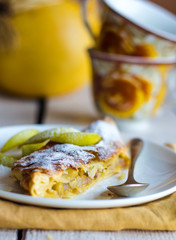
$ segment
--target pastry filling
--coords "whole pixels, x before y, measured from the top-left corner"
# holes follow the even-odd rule
[[[57,198],[74,198],[79,194],[87,190],[97,182],[102,180],[114,174],[119,173],[124,169],[128,167],[129,162],[127,156],[123,156],[123,152],[118,155],[113,156],[106,161],[92,160],[87,164],[81,166],[76,169],[69,168],[56,174],[50,175],[45,173],[39,172],[34,171],[32,175],[30,180],[27,178],[22,178],[19,172],[13,173],[17,179],[21,181],[22,187],[29,191],[32,196],[44,197]]]

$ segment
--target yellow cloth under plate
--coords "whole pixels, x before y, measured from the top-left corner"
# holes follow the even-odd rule
[[[110,230],[133,229],[156,230],[176,230],[176,192],[174,194],[159,200],[139,206],[128,207],[124,208],[102,209],[77,210],[71,209],[53,209],[30,206],[19,204],[4,200],[0,200],[0,228],[9,228],[20,229],[25,228],[46,229],[69,230]]]

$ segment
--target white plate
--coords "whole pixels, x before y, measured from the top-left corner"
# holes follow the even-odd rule
[[[34,205],[57,208],[103,208],[122,207],[141,204],[164,197],[176,191],[176,154],[171,150],[159,145],[144,140],[144,147],[136,165],[135,174],[136,180],[140,182],[149,183],[149,187],[144,191],[134,197],[126,198],[119,198],[113,195],[109,195],[106,186],[119,184],[123,182],[118,179],[118,174],[97,184],[86,192],[82,194],[76,199],[58,199],[44,198],[32,197],[24,194],[18,183],[14,179],[10,177],[10,169],[0,165],[0,197],[9,200],[26,204]],[[56,125],[25,125],[23,126],[5,127],[0,129],[0,147],[14,134],[24,129],[31,128],[35,128],[40,130],[44,130],[49,128],[56,127]],[[128,136],[124,137],[127,141]]]

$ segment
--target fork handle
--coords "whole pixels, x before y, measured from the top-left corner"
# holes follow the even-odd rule
[[[134,178],[134,170],[136,161],[142,149],[143,145],[143,140],[138,138],[134,138],[136,139],[132,139],[130,143],[130,147],[131,159],[131,163],[128,174],[128,178],[125,184],[133,184],[137,183]]]

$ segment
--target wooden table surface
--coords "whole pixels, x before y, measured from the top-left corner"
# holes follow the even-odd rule
[[[128,230],[113,232],[107,232],[99,231],[101,232],[85,231],[55,231],[33,230],[6,230],[2,229],[0,232],[0,240],[58,240],[75,240],[79,239],[84,240],[84,239],[89,240],[99,239],[114,240],[116,239],[121,240],[138,240],[142,239],[169,240],[176,239],[176,232],[160,231],[148,231]],[[46,114],[44,123],[53,124],[64,124],[85,125],[98,118],[99,116],[93,104],[90,88],[89,87],[85,87],[68,95],[50,99],[48,101]],[[34,100],[24,100],[2,96],[0,96],[0,127],[9,125],[30,124],[35,123],[36,119],[37,105]],[[140,137],[141,136],[150,139],[152,135],[152,140],[162,144],[165,142],[176,142],[176,115],[168,111],[150,121],[150,128],[138,128],[123,130],[124,133],[133,134]]]

